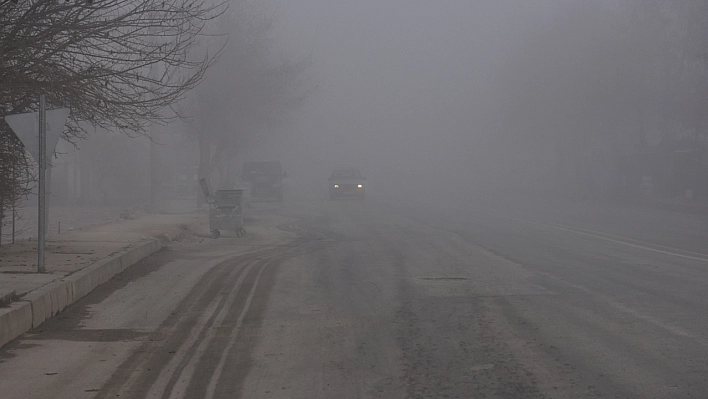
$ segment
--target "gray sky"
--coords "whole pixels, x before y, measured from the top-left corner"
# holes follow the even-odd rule
[[[280,143],[295,160],[290,167],[327,171],[335,165],[356,165],[388,184],[408,185],[423,178],[428,186],[457,184],[463,178],[470,186],[475,180],[505,177],[489,170],[497,166],[514,171],[524,167],[511,165],[515,160],[533,156],[539,165],[545,162],[543,142],[530,156],[522,144],[515,154],[503,154],[513,162],[498,162],[500,149],[505,150],[504,137],[498,133],[500,117],[514,121],[513,111],[505,104],[520,96],[527,96],[529,113],[533,113],[534,96],[557,96],[542,85],[554,80],[554,74],[575,61],[572,50],[565,60],[553,61],[565,48],[572,49],[574,41],[582,42],[588,33],[577,29],[573,22],[561,22],[569,12],[600,18],[611,10],[603,0],[586,7],[573,1],[553,0],[506,1],[502,0],[387,1],[377,0],[274,0],[279,17],[277,39],[294,55],[306,53],[314,57],[310,75],[319,88],[303,108],[298,111]],[[531,68],[519,67],[519,59],[533,61]],[[591,31],[596,26],[588,22]]]
[[[509,35],[510,31],[499,24],[501,20],[511,21],[522,13],[511,5],[491,8],[487,2],[455,1],[436,2],[424,1],[347,1],[305,0],[294,2],[281,2],[278,11],[280,17],[279,32],[298,51],[311,53],[315,59],[311,74],[319,88],[306,107],[298,112],[297,134],[293,136],[295,147],[309,154],[311,148],[324,150],[308,158],[318,163],[366,165],[378,169],[367,173],[400,175],[402,170],[422,172],[431,168],[431,163],[460,161],[470,157],[469,136],[475,129],[473,114],[483,105],[481,94],[495,65],[508,49],[488,41],[490,35]]]

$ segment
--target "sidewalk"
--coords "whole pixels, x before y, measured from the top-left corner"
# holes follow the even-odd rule
[[[95,288],[126,268],[158,250],[167,243],[175,239],[189,227],[206,222],[206,211],[182,206],[175,213],[144,215],[134,220],[118,220],[61,234],[49,234],[46,247],[45,260],[46,273],[37,274],[37,239],[21,241],[0,247],[0,347],[51,317],[89,293]]]

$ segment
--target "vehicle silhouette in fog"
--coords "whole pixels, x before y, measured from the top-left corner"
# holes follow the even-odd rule
[[[363,177],[359,169],[351,168],[345,169],[337,169],[333,171],[328,180],[329,186],[329,199],[331,200],[352,198],[361,200],[365,200],[365,177]]]
[[[277,161],[261,161],[257,162],[243,162],[243,169],[242,178],[250,184],[250,198],[270,198],[278,201],[282,201],[284,197],[283,183],[282,179],[287,175],[283,172],[281,163]]]

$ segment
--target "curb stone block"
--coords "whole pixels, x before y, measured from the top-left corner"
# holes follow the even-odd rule
[[[29,302],[31,309],[31,320],[30,327],[37,327],[52,315],[51,312],[52,307],[50,295],[48,291],[42,289],[28,293],[22,300]]]
[[[27,294],[23,299],[31,304],[32,310],[32,327],[35,328],[48,319],[66,308],[70,303],[69,287],[67,283],[62,281],[56,281],[39,290]]]
[[[32,307],[30,303],[26,301],[14,302],[7,308],[0,309],[0,346],[4,345],[30,329],[32,326]]]
[[[75,275],[71,277],[77,276],[68,283],[72,286],[73,292],[72,303],[77,301],[86,295],[92,290],[91,274],[82,273],[81,275]]]
[[[13,303],[8,308],[0,308],[0,348],[6,344],[32,328],[36,328],[42,323],[93,291],[98,286],[108,281],[123,270],[162,248],[162,244],[157,240],[152,240],[128,248],[121,253],[100,261],[64,279],[53,282],[39,289],[29,293],[21,301]]]
[[[60,281],[50,289],[50,297],[52,305],[52,310],[51,308],[52,315],[55,315],[67,307],[70,303],[69,299],[71,298],[69,291],[69,286],[66,282]]]

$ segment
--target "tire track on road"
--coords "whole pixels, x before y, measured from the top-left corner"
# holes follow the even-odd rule
[[[124,363],[95,398],[132,397],[145,397],[164,373],[175,372],[169,366],[182,356],[191,356],[188,351],[193,348],[198,338],[211,327],[219,311],[225,304],[226,295],[219,295],[226,289],[232,290],[245,271],[259,258],[268,254],[267,249],[244,256],[236,256],[220,263],[208,271],[180,303],[172,314],[154,333],[150,334],[151,338],[140,346]]]
[[[177,367],[166,369],[169,373],[163,373],[169,380],[159,384],[154,384],[147,396],[152,397],[160,396],[164,399],[185,397],[186,388],[196,371],[197,364],[205,354],[207,348],[218,332],[217,329],[222,328],[224,320],[232,308],[245,281],[253,268],[257,268],[258,257],[247,264],[243,266],[238,278],[228,295],[220,300],[218,308],[212,312],[209,322],[204,325],[197,334],[193,334],[193,339],[184,356],[177,356],[173,359],[180,361]]]
[[[242,367],[244,360],[234,353],[245,353],[246,359],[251,348],[244,348],[240,342],[242,325],[253,309],[254,298],[258,298],[259,312],[263,311],[270,287],[261,285],[263,273],[269,269],[268,278],[271,286],[278,265],[287,259],[305,251],[314,249],[322,237],[293,222],[292,231],[300,236],[298,245],[278,245],[260,249],[254,253],[232,257],[209,270],[180,303],[174,313],[151,335],[153,339],[145,342],[123,363],[95,397],[100,398],[129,397],[133,398],[152,397],[168,398],[225,397],[224,392],[229,392],[227,398],[240,391],[240,382],[247,373],[247,367]],[[227,369],[231,370],[236,363],[242,369],[236,373],[224,373]],[[234,374],[241,376],[235,379]]]

